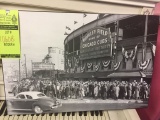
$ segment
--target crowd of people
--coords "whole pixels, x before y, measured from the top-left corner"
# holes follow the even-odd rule
[[[115,81],[94,81],[90,80],[86,81],[70,80],[60,81],[44,83],[44,81],[38,80],[31,80],[31,81],[24,84],[24,83],[19,84],[18,86],[13,89],[14,96],[17,93],[25,91],[38,91],[42,92],[46,95],[50,97],[56,97],[60,99],[81,99],[85,98],[92,99],[104,99],[102,100],[108,99],[112,99],[116,100],[121,99],[136,99],[136,100],[140,99],[144,100],[148,100],[149,95],[150,91],[150,84],[147,84],[145,81],[141,82],[137,82],[135,79],[133,82],[123,81],[113,80]],[[18,88],[17,90],[15,89]]]

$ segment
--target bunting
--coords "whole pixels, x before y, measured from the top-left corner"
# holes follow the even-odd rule
[[[121,62],[117,62],[119,63],[114,64],[114,70],[117,70],[120,66]]]
[[[102,61],[103,66],[106,68],[109,66],[110,62],[111,61]]]
[[[138,65],[139,69],[144,70],[147,68],[151,60],[152,59],[148,59],[148,60],[143,62],[141,61],[142,62],[138,61]]]
[[[94,63],[87,63],[87,68],[90,69],[91,69],[91,68],[93,64]]]
[[[96,71],[98,71],[100,67],[100,63],[96,65],[94,65]]]
[[[85,70],[85,65],[82,67],[81,65],[81,72],[84,72]]]
[[[133,61],[134,61],[137,54],[137,44],[134,49],[135,50],[133,50],[129,52],[124,49],[124,47],[122,47],[122,54],[125,58],[126,60],[131,59]]]
[[[79,63],[79,58],[74,57],[75,65],[77,67]]]

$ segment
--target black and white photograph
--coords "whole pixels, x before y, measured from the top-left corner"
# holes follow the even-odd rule
[[[65,112],[82,111],[102,110],[140,108],[147,107],[150,94],[150,92],[156,47],[157,36],[159,21],[159,16],[149,15],[96,14],[84,13],[64,13],[42,12],[19,11],[21,50],[21,55],[20,59],[16,58],[12,59],[2,58],[6,98],[7,102],[7,110],[9,115],[18,114],[32,114]]]

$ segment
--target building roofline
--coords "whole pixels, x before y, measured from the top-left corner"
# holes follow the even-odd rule
[[[56,48],[60,49],[64,51],[64,49],[59,47],[47,47],[50,48]]]
[[[73,31],[67,36],[66,37],[64,41],[64,46],[69,37],[73,38],[70,36],[72,35],[80,31],[80,30],[85,28],[85,27],[93,24],[93,26],[96,22],[97,24],[99,20],[100,21],[103,21],[104,19],[104,23],[102,24],[101,22],[100,25],[99,24],[96,26],[98,26],[105,24],[106,23],[107,24],[106,20],[105,22],[105,19],[111,17],[109,16],[113,16],[118,15],[116,16],[120,15],[119,16],[121,15],[125,17],[120,18],[116,17],[115,18],[114,22],[116,19],[119,20],[124,19],[130,17],[131,16],[135,16],[137,15],[132,15],[118,14],[109,14],[99,19],[96,19],[80,27]],[[87,32],[85,30],[82,32]],[[111,21],[108,22],[108,23],[109,24]],[[76,37],[78,36],[73,36]]]

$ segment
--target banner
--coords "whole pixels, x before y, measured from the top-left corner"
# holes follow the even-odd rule
[[[34,62],[33,61],[32,66],[33,71],[46,70],[54,70],[54,64],[52,63],[48,63],[38,62]]]
[[[80,58],[81,60],[95,58],[103,57],[108,56],[112,56],[112,40],[111,35],[110,28],[107,28],[97,27],[93,29],[92,29],[86,33],[86,34],[83,38],[81,42],[80,51]]]

